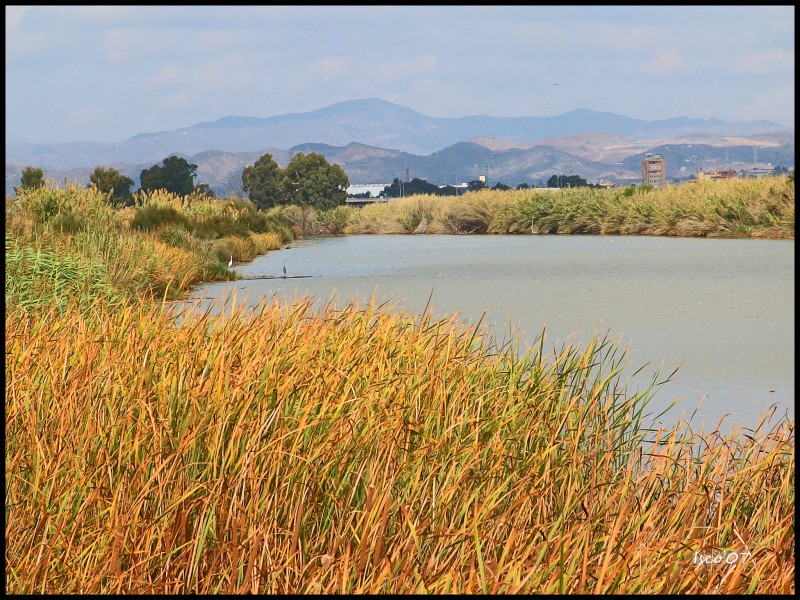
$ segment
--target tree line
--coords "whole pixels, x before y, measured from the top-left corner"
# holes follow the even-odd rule
[[[403,183],[399,178],[394,178],[393,182],[387,186],[378,194],[378,198],[397,198],[417,194],[424,194],[440,196],[455,196],[464,192],[459,188],[449,185],[441,187],[430,183],[423,179],[415,178]],[[547,182],[547,187],[579,187],[600,188],[598,184],[590,184],[584,179],[577,175],[552,175]],[[499,181],[490,187],[482,180],[473,180],[467,183],[466,191],[477,191],[483,189],[490,189],[496,191],[503,191],[512,189],[511,187]],[[514,188],[518,190],[529,189],[536,187],[527,183],[521,183]],[[370,192],[365,192],[361,197],[370,197]]]
[[[254,164],[244,168],[241,175],[242,189],[257,207],[264,210],[277,206],[290,204],[324,210],[345,204],[349,185],[348,176],[338,164],[330,164],[322,154],[297,152],[292,158],[286,168],[281,168],[270,153],[264,154]],[[213,190],[207,183],[195,184],[197,166],[175,155],[165,158],[161,163],[142,170],[140,177],[140,190],[146,192],[162,189],[182,197],[195,193],[210,197],[216,196]],[[133,190],[134,180],[115,169],[97,166],[91,175],[89,185],[108,195],[111,203],[116,206],[132,206],[134,202]],[[418,177],[403,183],[399,178],[395,179],[378,194],[378,198],[397,198],[418,194],[442,196],[457,196],[465,191],[452,185],[441,187]],[[40,168],[28,167],[21,172],[21,186],[13,188],[17,194],[22,189],[44,187],[44,171]],[[547,187],[600,187],[577,175],[552,175],[547,181]],[[482,189],[507,190],[512,188],[498,181],[491,189],[482,179],[468,182],[466,191],[477,191]],[[533,187],[523,183],[516,186],[518,190]],[[367,191],[360,197],[371,197]]]
[[[409,181],[403,182],[398,178],[394,178],[393,182],[385,187],[378,195],[379,198],[398,198],[418,194],[423,194],[441,196],[456,196],[464,193],[464,189],[450,185],[442,186],[430,183],[424,179],[414,178]],[[466,191],[477,191],[482,189],[503,190],[509,190],[511,187],[500,182],[489,188],[484,181],[474,180],[467,183]],[[353,197],[369,198],[372,194],[368,191]],[[516,189],[526,189],[530,187],[526,182],[517,186]]]
[[[257,207],[264,210],[275,206],[292,204],[320,209],[328,209],[345,203],[350,180],[339,164],[329,164],[323,155],[316,153],[306,154],[299,152],[294,155],[285,169],[281,168],[270,154],[265,154],[252,165],[244,168],[242,174],[242,188]],[[140,190],[146,192],[162,189],[182,197],[195,193],[214,198],[214,192],[207,183],[195,184],[197,166],[178,156],[171,156],[149,168],[143,169],[140,176]],[[118,207],[131,206],[135,203],[132,188],[135,184],[134,180],[112,167],[108,168],[97,166],[91,176],[89,186],[109,195],[109,202]],[[27,167],[22,171],[20,186],[13,189],[18,195],[21,190],[45,187],[44,170],[36,167]]]

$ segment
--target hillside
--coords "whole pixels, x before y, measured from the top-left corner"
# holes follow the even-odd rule
[[[12,193],[25,166],[44,168],[46,178],[87,183],[95,166],[113,167],[138,182],[141,171],[176,153],[198,165],[197,183],[210,183],[219,194],[241,188],[241,170],[268,152],[284,167],[295,152],[319,152],[345,169],[352,183],[372,183],[409,175],[440,184],[467,182],[485,173],[488,164],[490,184],[499,181],[512,186],[522,183],[540,185],[555,173],[575,173],[588,180],[628,181],[639,178],[639,164],[644,153],[654,151],[666,155],[669,178],[685,178],[700,168],[749,168],[754,164],[772,163],[794,168],[794,131],[771,122],[728,123],[714,119],[675,118],[651,122],[584,109],[552,117],[493,117],[431,118],[387,101],[371,99],[337,103],[319,110],[264,118],[232,116],[172,131],[140,134],[116,145],[85,142],[40,145],[6,144],[6,194]]]

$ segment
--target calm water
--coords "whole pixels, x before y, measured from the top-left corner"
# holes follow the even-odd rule
[[[736,424],[754,428],[761,414],[775,403],[778,415],[794,415],[794,241],[585,236],[477,236],[396,235],[319,238],[295,241],[290,249],[274,251],[236,269],[241,276],[281,276],[284,263],[290,277],[207,284],[195,290],[191,298],[220,299],[235,289],[238,303],[256,304],[263,296],[283,298],[310,293],[322,301],[332,298],[340,304],[350,298],[368,298],[373,295],[420,314],[430,299],[430,310],[437,316],[455,312],[474,322],[483,316],[497,340],[507,340],[514,331],[530,344],[545,328],[548,346],[565,341],[582,344],[598,331],[630,345],[628,354],[629,374],[647,363],[646,377],[632,379],[629,388],[648,383],[656,366],[665,374],[682,365],[674,379],[657,390],[650,412],[655,413],[679,397],[682,403],[659,421],[669,426],[684,412],[687,418],[705,397],[692,422],[710,431],[727,414],[722,430]]]

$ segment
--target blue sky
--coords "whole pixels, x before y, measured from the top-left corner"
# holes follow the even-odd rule
[[[121,142],[139,133],[178,129],[230,115],[264,117],[315,110],[340,101],[372,97],[391,101],[432,117],[491,116],[554,116],[582,107],[650,120],[682,116],[736,121],[767,120],[794,127],[794,6],[477,6],[98,6],[6,6],[6,142]]]

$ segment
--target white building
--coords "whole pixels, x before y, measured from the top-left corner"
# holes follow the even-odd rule
[[[356,195],[363,194],[369,190],[371,197],[375,198],[387,187],[391,185],[391,183],[370,183],[368,184],[352,184],[347,189],[347,193],[348,197],[352,197]]]

